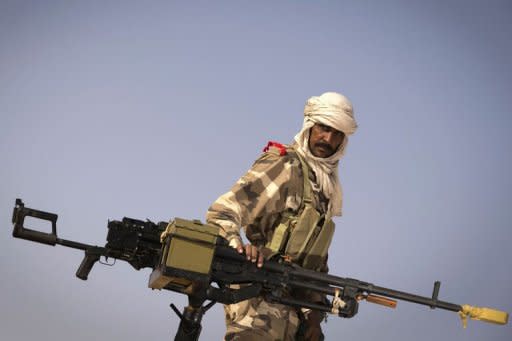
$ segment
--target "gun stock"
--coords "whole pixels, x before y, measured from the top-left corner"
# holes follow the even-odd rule
[[[159,240],[160,234],[165,228],[166,223],[162,222],[155,224],[149,221],[145,222],[125,217],[122,221],[109,221],[106,248],[64,239],[58,238],[56,224],[58,216],[53,213],[41,211],[26,207],[22,200],[18,198],[15,203],[12,218],[14,237],[53,246],[58,245],[85,251],[85,256],[76,272],[76,276],[83,280],[87,280],[88,276],[94,265],[102,256],[127,261],[136,269],[155,266],[161,246]],[[29,229],[24,226],[26,216],[51,222],[52,232],[50,233]]]
[[[24,207],[24,205],[21,199],[16,199],[14,211],[13,210],[12,223],[14,224],[13,237],[20,238],[28,240],[53,246],[55,246],[57,242],[56,222],[58,217],[56,214],[41,211]],[[26,228],[24,224],[26,217],[32,217],[51,222],[52,228],[52,233],[47,233]]]

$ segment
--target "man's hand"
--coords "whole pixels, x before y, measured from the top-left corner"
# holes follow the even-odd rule
[[[229,245],[234,248],[237,249],[238,253],[242,254],[244,253],[246,254],[246,258],[254,263],[258,262],[257,263],[257,267],[262,267],[264,259],[263,255],[258,247],[253,245],[249,243],[244,246],[240,239],[238,238],[234,238],[230,240]]]
[[[260,252],[259,248],[251,244],[246,244],[245,247],[245,252],[247,260],[251,260],[253,263],[257,262],[257,267],[262,267],[264,258],[262,253]],[[242,253],[239,248],[238,253]]]

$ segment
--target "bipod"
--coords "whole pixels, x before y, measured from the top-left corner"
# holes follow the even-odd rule
[[[205,305],[204,306],[205,298],[199,298],[189,295],[188,297],[189,301],[189,305],[184,308],[183,313],[180,313],[176,306],[172,303],[170,306],[180,319],[180,323],[174,341],[198,341],[202,328],[201,323],[203,316],[217,301],[212,301]]]

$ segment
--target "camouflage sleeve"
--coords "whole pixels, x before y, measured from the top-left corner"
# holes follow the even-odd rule
[[[208,210],[206,218],[207,223],[216,225],[221,228],[221,235],[229,241],[236,237],[240,239],[240,227],[252,224],[256,219],[265,215],[285,210],[287,188],[291,175],[291,167],[286,156],[280,156],[270,152],[264,154],[257,159],[249,171],[237,181],[231,190],[219,197],[211,206]]]

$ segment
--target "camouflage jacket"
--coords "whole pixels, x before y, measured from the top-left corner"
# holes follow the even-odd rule
[[[244,227],[247,239],[254,245],[262,246],[272,238],[274,230],[284,212],[297,214],[301,206],[303,191],[303,173],[299,158],[296,153],[290,146],[286,146],[286,154],[282,156],[279,148],[271,147],[258,158],[247,173],[239,179],[231,189],[216,200],[208,210],[206,219],[208,223],[219,226],[221,230],[221,235],[229,241],[240,236],[240,227]],[[309,171],[313,192],[313,204],[320,213],[325,213],[329,202],[316,186],[314,171]]]

